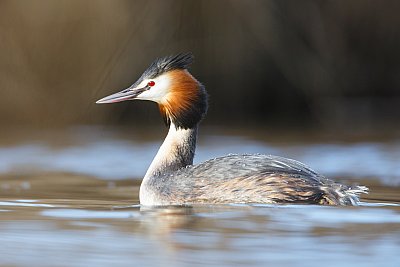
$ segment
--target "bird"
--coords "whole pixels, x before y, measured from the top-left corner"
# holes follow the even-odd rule
[[[279,156],[258,154],[231,154],[211,159],[199,164],[193,165],[199,124],[205,116],[208,106],[208,94],[203,85],[188,70],[194,59],[193,53],[188,52],[159,58],[154,61],[144,72],[137,81],[128,88],[100,99],[96,103],[113,103],[130,100],[146,100],[156,102],[168,129],[168,133],[145,174],[140,187],[139,194],[140,206],[183,206],[201,204],[304,204],[327,205],[356,205],[360,203],[359,194],[368,192],[368,188],[360,185],[350,186],[333,181],[316,172],[306,165],[295,160]]]

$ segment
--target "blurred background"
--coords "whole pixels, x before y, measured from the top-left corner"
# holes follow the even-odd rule
[[[308,266],[324,262],[324,266],[398,267],[400,215],[400,0],[348,0],[203,0],[0,0],[0,244],[1,266],[224,266]],[[156,58],[189,51],[196,56],[190,71],[208,90],[210,102],[208,114],[202,124],[194,163],[230,153],[257,153],[278,155],[299,160],[325,176],[344,183],[369,186],[370,193],[361,197],[361,207],[348,209],[302,205],[250,207],[246,206],[209,207],[199,212],[191,209],[154,214],[139,211],[139,188],[141,180],[167,132],[155,103],[136,101],[107,105],[95,105],[96,100],[130,86]]]
[[[243,1],[239,0],[197,1],[174,0],[148,1],[117,0],[113,1],[47,1],[0,0],[0,122],[3,128],[61,128],[73,125],[126,124],[134,127],[162,123],[154,104],[134,102],[103,106],[94,104],[99,98],[127,87],[134,82],[155,58],[180,52],[191,51],[196,57],[191,71],[206,87],[210,95],[210,109],[204,125],[261,126],[270,129],[309,129],[338,132],[399,134],[400,110],[400,32],[399,1],[287,1]]]

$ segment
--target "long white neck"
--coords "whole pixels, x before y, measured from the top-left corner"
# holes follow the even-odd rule
[[[143,182],[145,182],[152,177],[155,177],[166,173],[170,173],[189,165],[193,164],[193,160],[195,152],[196,147],[197,131],[197,125],[191,129],[186,129],[178,128],[178,130],[172,122],[171,124],[168,133],[163,143],[159,149],[157,153],[145,175]]]
[[[195,152],[197,135],[197,124],[194,128],[188,129],[176,128],[174,124],[171,122],[168,134],[147,171],[141,184],[139,197],[141,205],[158,205],[163,202],[162,196],[160,194],[160,181],[162,184],[162,175],[169,174],[187,166],[193,164],[193,160]]]

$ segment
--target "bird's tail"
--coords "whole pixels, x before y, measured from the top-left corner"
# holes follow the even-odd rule
[[[345,189],[343,193],[345,198],[349,199],[346,201],[350,201],[349,205],[350,204],[355,206],[359,204],[359,195],[362,194],[368,194],[369,192],[369,188],[365,186],[351,186],[346,189]]]
[[[360,200],[359,199],[359,194],[368,194],[369,188],[365,186],[345,186],[340,184],[336,184],[336,186],[331,186],[323,188],[325,194],[321,200],[321,204],[336,205],[350,205],[355,206],[359,205]]]

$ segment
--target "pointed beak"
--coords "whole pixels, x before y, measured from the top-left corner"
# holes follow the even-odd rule
[[[141,88],[129,88],[105,97],[95,102],[98,104],[111,103],[113,103],[120,102],[128,100],[132,100],[134,99],[143,92],[149,89],[148,88],[146,85],[145,87]]]

